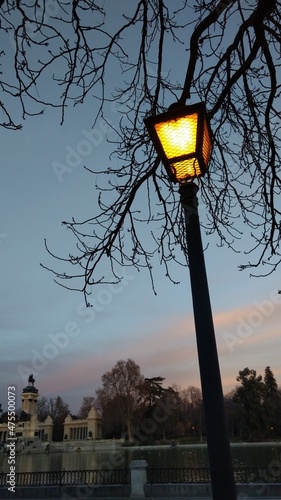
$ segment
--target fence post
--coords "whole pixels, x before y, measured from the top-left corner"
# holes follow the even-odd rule
[[[147,482],[147,462],[144,460],[134,460],[130,463],[131,477],[131,491],[130,498],[144,498],[145,496],[144,490],[144,486]]]

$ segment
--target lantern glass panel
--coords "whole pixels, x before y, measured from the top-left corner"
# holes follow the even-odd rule
[[[157,134],[167,158],[168,159],[176,158],[185,155],[195,153],[196,149],[197,130],[198,114],[195,113],[187,116],[176,118],[166,122],[158,123],[154,125]]]
[[[202,152],[205,164],[208,165],[209,162],[212,145],[212,141],[210,131],[206,120],[204,120],[203,142],[202,151]]]
[[[194,158],[190,158],[179,162],[173,163],[171,164],[171,168],[173,172],[176,177],[178,182],[182,182],[186,180],[187,179],[198,177],[201,175],[201,169],[198,160]]]

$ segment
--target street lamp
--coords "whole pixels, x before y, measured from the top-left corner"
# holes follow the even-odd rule
[[[206,173],[211,152],[212,142],[212,136],[204,104],[200,103],[189,106],[183,106],[173,105],[168,112],[144,120],[158,154],[163,163],[172,182],[179,183],[179,190],[181,203],[185,216],[186,233],[194,316],[202,392],[206,426],[208,451],[212,486],[213,500],[236,500],[236,492],[230,446],[224,410],[224,402],[213,321],[199,222],[197,192],[199,187],[193,181]]]

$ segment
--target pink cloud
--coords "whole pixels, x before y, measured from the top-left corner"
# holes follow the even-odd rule
[[[96,336],[90,349],[83,352],[76,357],[74,353],[62,353],[59,366],[55,359],[51,373],[48,367],[40,378],[40,393],[45,395],[50,394],[54,395],[68,393],[81,402],[83,395],[94,394],[96,388],[101,385],[101,375],[111,369],[119,359],[132,358],[138,363],[144,376],[150,377],[159,375],[165,377],[165,385],[178,384],[184,389],[189,385],[200,387],[199,368],[193,318],[190,314],[175,317],[164,316],[155,321],[146,324],[142,334],[137,337],[124,336],[119,339],[115,337],[113,342],[110,338],[100,346],[98,336]],[[257,309],[251,304],[246,306],[225,311],[215,311],[214,319],[224,393],[228,392],[235,387],[237,373],[247,365],[263,374],[265,366],[276,365],[275,360],[269,357],[265,362],[262,356],[267,345],[272,342],[278,342],[280,335],[279,321],[277,317],[277,307],[275,307],[271,315],[262,317],[261,325],[253,329],[253,333],[247,338],[241,339],[243,344],[237,343],[237,349],[231,353],[223,336],[226,331],[236,335],[241,317],[245,322],[254,318],[250,315]],[[96,354],[93,348],[96,341],[100,351]],[[275,376],[281,375],[281,369],[274,371]]]

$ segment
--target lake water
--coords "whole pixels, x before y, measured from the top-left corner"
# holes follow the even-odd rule
[[[26,455],[18,455],[16,458],[16,471],[21,472],[67,470],[76,469],[80,470],[87,469],[98,469],[127,468],[130,462],[137,459],[145,459],[149,466],[160,467],[193,467],[208,466],[207,450],[206,445],[181,445],[176,447],[166,446],[123,448],[115,451],[75,452]],[[238,444],[232,445],[232,453],[234,466],[262,466],[281,465],[281,443],[272,443],[268,444]],[[9,472],[9,466],[7,462],[8,455],[0,454],[0,471]]]

